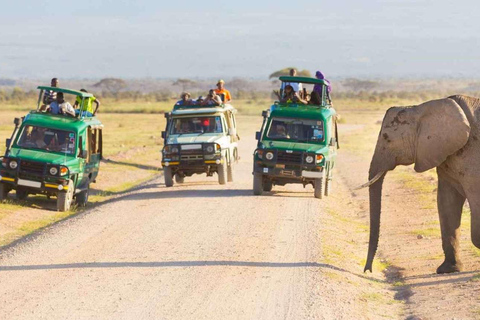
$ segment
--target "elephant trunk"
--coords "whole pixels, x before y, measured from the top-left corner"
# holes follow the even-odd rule
[[[377,250],[379,237],[380,227],[380,223],[382,190],[384,178],[386,174],[386,171],[382,172],[378,172],[372,173],[372,170],[370,170],[369,181],[375,177],[379,174],[381,174],[377,181],[369,186],[370,215],[370,228],[369,245],[367,259],[364,270],[365,273],[368,269],[371,273],[372,269],[373,260]]]

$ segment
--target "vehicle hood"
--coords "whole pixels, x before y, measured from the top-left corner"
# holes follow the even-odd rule
[[[298,142],[278,141],[274,141],[271,140],[267,141],[262,142],[266,149],[270,149],[287,150],[302,152],[321,153],[325,152],[329,149],[325,145],[319,144],[314,144]]]
[[[208,134],[190,134],[174,135],[170,135],[167,140],[167,144],[179,144],[200,143],[210,143],[215,142],[223,137],[223,135],[212,133]]]
[[[23,149],[17,148],[11,148],[9,155],[10,158],[18,158],[23,160],[27,160],[40,162],[47,163],[62,165],[66,165],[78,162],[78,159],[77,159],[71,155],[67,155],[67,156],[56,153],[43,152],[38,150]]]

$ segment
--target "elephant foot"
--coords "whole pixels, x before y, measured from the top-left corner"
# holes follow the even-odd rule
[[[458,260],[455,264],[448,261],[444,261],[437,269],[437,274],[452,273],[457,272],[461,272],[463,269],[463,264],[459,261]]]

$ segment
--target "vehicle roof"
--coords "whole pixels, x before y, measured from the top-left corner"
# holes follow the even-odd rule
[[[86,117],[81,119],[77,118],[70,117],[62,115],[55,115],[41,112],[31,111],[24,119],[22,125],[29,125],[45,127],[62,130],[80,132],[86,127],[92,126],[93,127],[103,127],[102,123],[95,117]]]
[[[93,97],[94,96],[90,93],[83,92],[81,91],[64,88],[55,87],[43,86],[38,86],[37,89],[43,90],[47,90],[56,92],[60,92],[73,95],[79,96],[83,98],[89,97]]]
[[[273,117],[303,118],[310,119],[316,119],[320,118],[325,119],[336,114],[335,109],[331,108],[320,107],[312,106],[299,105],[289,106],[275,105],[272,106],[270,116]]]
[[[210,113],[208,114],[217,113],[222,113],[226,111],[231,111],[236,112],[236,110],[232,105],[228,104],[225,104],[221,106],[175,106],[173,112],[172,110],[172,115],[188,115],[201,114],[205,114]]]
[[[279,80],[283,82],[301,83],[312,84],[316,84],[327,85],[327,83],[322,79],[313,78],[309,77],[305,77],[287,76],[283,76],[279,77]]]

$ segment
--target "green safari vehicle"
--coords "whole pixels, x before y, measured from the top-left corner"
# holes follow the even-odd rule
[[[300,83],[305,87],[318,84],[322,89],[318,95],[317,104],[302,104],[289,101],[284,103],[277,101],[268,110],[262,111],[263,121],[261,130],[255,134],[258,141],[257,148],[254,152],[253,183],[253,191],[254,195],[260,195],[265,191],[271,191],[274,185],[283,185],[293,183],[306,185],[311,184],[314,188],[314,196],[321,199],[324,195],[328,196],[331,191],[331,183],[338,146],[337,115],[328,95],[326,82],[319,79],[304,77],[279,77],[284,84],[293,83]]]
[[[23,200],[30,194],[43,194],[49,197],[54,195],[57,199],[57,211],[68,211],[74,201],[80,206],[85,206],[88,201],[90,184],[94,182],[98,174],[100,161],[102,157],[102,134],[103,124],[94,116],[85,116],[86,103],[84,99],[91,98],[91,94],[79,91],[61,88],[39,86],[40,91],[37,109],[28,113],[24,118],[15,118],[15,128],[10,139],[6,139],[6,151],[4,156],[0,158],[2,164],[0,168],[0,201],[7,199],[9,191],[15,190],[17,199]],[[47,90],[76,96],[81,98],[80,107],[75,117],[60,114],[56,115],[41,111],[42,96]]]

